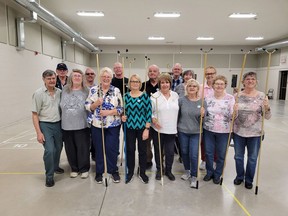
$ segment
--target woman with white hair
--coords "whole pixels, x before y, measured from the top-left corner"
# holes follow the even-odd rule
[[[90,89],[90,92],[85,105],[87,110],[93,113],[93,119],[91,128],[92,132],[92,136],[93,144],[95,148],[96,158],[96,175],[95,179],[97,183],[101,184],[103,182],[104,164],[104,160],[102,140],[102,126],[104,130],[104,138],[106,155],[107,165],[107,172],[112,175],[113,183],[120,183],[120,178],[117,165],[117,159],[119,151],[119,139],[121,123],[121,119],[120,115],[123,113],[122,97],[119,89],[111,85],[111,82],[113,74],[111,68],[105,67],[100,70],[100,81],[99,85],[95,86]]]
[[[191,176],[191,183],[189,187],[196,188],[198,163],[199,141],[200,125],[201,111],[204,116],[204,108],[201,108],[201,100],[198,93],[199,91],[199,84],[195,79],[191,79],[187,81],[185,88],[186,92],[184,97],[179,98],[178,102],[179,104],[178,124],[177,126],[179,139],[182,153],[182,157],[183,163],[185,169],[185,173],[180,178],[187,181]]]

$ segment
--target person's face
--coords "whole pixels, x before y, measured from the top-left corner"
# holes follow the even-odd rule
[[[226,87],[225,82],[223,80],[217,79],[219,80],[216,80],[213,86],[214,91],[220,93],[224,92],[224,91]]]
[[[122,76],[123,72],[123,69],[121,64],[115,64],[113,68],[113,70],[116,76]]]
[[[182,70],[181,66],[176,64],[173,68],[172,71],[174,76],[180,76],[181,72],[182,74]]]
[[[196,95],[199,89],[199,86],[194,83],[189,83],[186,87],[187,94],[190,95]]]
[[[85,77],[87,82],[94,82],[95,76],[95,75],[94,71],[90,71],[88,69],[85,73]]]
[[[184,75],[184,81],[186,82],[190,79],[192,78],[192,73],[188,73]]]
[[[54,88],[56,84],[56,75],[51,75],[53,76],[48,76],[44,78],[43,79],[44,83],[47,88]]]
[[[158,75],[159,77],[159,69],[157,67],[153,66],[151,66],[150,68],[149,66],[148,75],[149,79],[155,79],[153,80],[157,79]]]
[[[110,85],[112,78],[109,73],[105,72],[104,72],[101,77],[101,84],[105,86],[110,86]]]
[[[76,72],[72,72],[72,80],[73,86],[75,84],[80,85],[81,85],[81,84],[83,80],[83,79],[81,74]]]
[[[130,79],[130,89],[133,90],[139,90],[140,88],[141,83],[137,78],[133,77]]]
[[[210,68],[206,69],[206,71],[205,76],[207,81],[210,82],[208,81],[213,81],[214,80],[216,76],[216,72],[215,69],[211,68]]]
[[[68,72],[68,70],[60,69],[56,69],[56,72],[59,77],[66,77]]]
[[[257,84],[257,80],[255,76],[251,75],[253,76],[248,76],[243,80],[243,84],[245,88],[255,88]]]
[[[170,87],[170,82],[167,80],[161,80],[160,83],[160,87],[161,91],[165,92],[169,91],[171,86]]]

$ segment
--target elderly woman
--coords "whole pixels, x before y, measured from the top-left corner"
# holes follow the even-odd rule
[[[219,75],[213,80],[212,86],[214,90],[214,94],[209,95],[205,98],[205,102],[204,106],[206,111],[203,124],[203,131],[204,141],[206,156],[206,167],[207,173],[203,180],[205,181],[209,181],[212,179],[215,184],[219,184],[221,175],[222,175],[226,153],[228,139],[229,137],[230,127],[235,101],[234,97],[231,95],[226,93],[227,81],[226,77]],[[214,170],[213,163],[214,154],[215,150],[218,157],[216,161],[216,167]]]
[[[93,144],[95,149],[96,161],[96,175],[95,179],[97,183],[101,184],[103,181],[104,164],[104,160],[102,140],[102,136],[104,136],[104,141],[107,165],[107,172],[112,175],[113,183],[120,183],[120,178],[117,165],[117,159],[119,151],[119,136],[120,132],[121,120],[120,116],[123,112],[122,101],[122,97],[119,89],[111,85],[111,82],[113,74],[111,68],[105,67],[100,70],[100,81],[99,85],[95,86],[90,89],[89,95],[86,101],[86,109],[91,112],[93,112],[93,119],[91,128],[92,132],[92,136]],[[102,128],[103,126],[104,134],[102,134]]]
[[[264,115],[265,119],[271,119],[271,111],[268,100],[267,96],[265,96],[265,93],[261,92],[256,89],[257,83],[257,77],[255,72],[249,72],[243,75],[243,81],[244,90],[240,92],[239,91],[237,105],[237,116],[234,122],[234,143],[236,171],[237,175],[234,181],[234,185],[240,185],[245,179],[245,187],[250,190],[253,186],[253,180],[255,172],[257,161],[260,144],[262,124],[262,116]],[[247,157],[246,172],[244,169],[244,164],[245,146],[247,149]]]
[[[143,183],[147,184],[149,180],[148,176],[145,174],[147,157],[146,153],[147,149],[145,140],[149,139],[149,131],[151,120],[151,113],[152,115],[150,98],[147,94],[140,91],[142,84],[139,75],[135,74],[130,77],[128,84],[130,91],[126,93],[124,97],[125,105],[125,116],[122,116],[122,121],[126,123],[126,131],[127,157],[127,162],[128,172],[126,182],[127,183],[131,182],[133,178],[135,165],[135,158],[136,140],[137,138],[140,172],[139,177]]]
[[[85,108],[85,101],[88,95],[89,91],[84,84],[84,75],[82,71],[77,69],[73,69],[68,79],[67,84],[63,89],[61,99],[60,105],[62,112],[62,121],[63,137],[65,145],[65,149],[67,157],[71,170],[70,177],[73,178],[77,177],[80,172],[82,178],[87,178],[90,167],[89,152],[90,147],[90,143],[89,130],[87,122],[87,112]]]
[[[182,97],[185,96],[185,90],[187,83],[187,81],[193,78],[194,78],[194,71],[190,70],[185,70],[183,73],[183,80],[184,82],[180,84],[177,87],[176,85],[175,91],[179,96],[180,99]]]
[[[160,155],[158,137],[158,133],[160,133],[161,147],[161,153],[164,148],[165,155],[165,174],[171,181],[175,181],[175,176],[171,173],[174,157],[174,146],[175,138],[177,131],[177,120],[179,107],[178,102],[179,95],[171,90],[172,81],[171,77],[168,73],[164,73],[159,76],[158,83],[159,89],[161,90],[151,95],[152,109],[152,136],[154,147],[156,167],[157,169],[156,180],[161,180],[162,173],[161,172]]]
[[[204,108],[201,109],[201,100],[198,94],[199,90],[199,83],[193,79],[189,79],[186,84],[186,95],[178,100],[179,104],[178,125],[178,134],[181,147],[182,153],[183,164],[185,169],[185,174],[181,176],[181,179],[188,180],[192,175],[190,187],[196,188],[197,173],[198,165],[198,157],[200,125],[201,111],[203,116],[204,112]]]

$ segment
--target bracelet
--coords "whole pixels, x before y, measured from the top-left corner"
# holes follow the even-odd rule
[[[145,129],[149,130],[151,128],[149,127],[145,127]]]

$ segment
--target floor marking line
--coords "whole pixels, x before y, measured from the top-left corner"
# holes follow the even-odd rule
[[[236,202],[242,209],[246,214],[246,215],[251,216],[251,215],[248,211],[244,206],[244,205],[241,204],[241,203],[236,197],[226,186],[226,185],[222,183],[222,186],[227,190],[225,191],[229,191],[228,192],[233,198]]]
[[[0,172],[0,175],[37,175],[41,174],[41,175],[45,173],[43,172]]]

